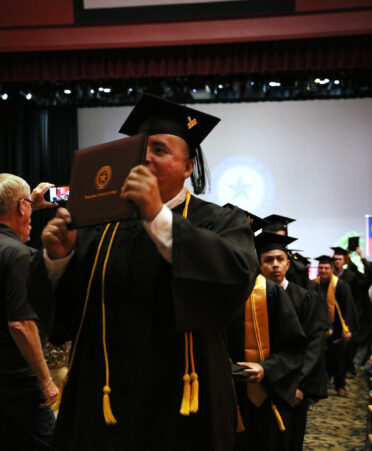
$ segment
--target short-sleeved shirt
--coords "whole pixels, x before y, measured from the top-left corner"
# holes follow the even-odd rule
[[[28,300],[27,285],[29,270],[31,259],[31,249],[21,242],[16,231],[4,224],[0,223],[0,381],[29,378],[35,376],[32,370],[22,356],[9,332],[8,322],[12,322],[30,320],[37,320],[37,316],[30,304]]]

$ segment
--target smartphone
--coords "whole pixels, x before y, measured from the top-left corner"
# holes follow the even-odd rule
[[[49,190],[49,202],[56,202],[56,203],[64,205],[67,201],[69,196],[69,186],[60,186],[56,187],[51,187]]]
[[[359,236],[355,236],[357,237],[349,237],[348,242],[348,250],[351,251],[355,251],[359,245]]]

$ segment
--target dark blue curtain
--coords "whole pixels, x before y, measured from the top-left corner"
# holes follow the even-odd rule
[[[74,152],[77,148],[77,109],[73,106],[44,107],[35,105],[32,101],[21,98],[12,102],[4,101],[0,103],[0,172],[12,173],[25,179],[33,189],[39,182],[50,182],[56,185],[68,185]],[[55,213],[54,209],[35,212],[32,217],[32,228],[30,246],[40,247],[40,234],[43,226]]]

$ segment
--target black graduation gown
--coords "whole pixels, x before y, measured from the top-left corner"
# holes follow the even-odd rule
[[[286,274],[286,276],[287,280],[296,284],[300,286],[305,287],[306,283],[308,279],[308,268],[301,262],[297,260],[291,255],[290,258],[291,263]]]
[[[320,321],[322,325],[323,331],[327,331],[332,328],[332,323],[327,302],[326,296],[318,283],[309,279],[305,287],[304,288],[311,292],[315,296],[318,301],[318,310],[320,317]]]
[[[301,370],[307,345],[307,341],[291,301],[285,291],[278,285],[271,281],[266,279],[266,289],[270,342],[270,356],[260,363],[264,368],[265,373],[263,384],[273,400],[277,403],[293,406],[295,399],[295,393],[298,386]],[[244,348],[244,310],[228,327],[228,343],[230,356],[233,361],[245,361]],[[240,405],[246,398],[245,382],[236,381],[237,390],[240,395],[238,401]]]
[[[292,303],[285,291],[278,284],[266,279],[266,291],[270,341],[270,356],[259,364],[264,368],[265,373],[262,382],[269,396],[259,408],[255,407],[249,400],[247,396],[246,381],[236,379],[235,384],[238,402],[246,430],[237,436],[236,450],[242,450],[251,449],[267,451],[276,451],[288,449],[288,436],[280,431],[275,417],[271,407],[271,400],[276,405],[285,425],[289,419],[289,412],[294,403],[307,344],[305,336]],[[229,352],[233,361],[245,361],[244,348],[244,326],[245,314],[244,310],[229,327],[227,332]]]
[[[183,205],[173,210],[173,235],[172,266],[163,258],[138,219],[121,222],[108,261],[105,288],[106,318],[106,337],[110,374],[111,406],[118,423],[112,426],[105,425],[102,408],[102,389],[105,384],[105,370],[102,340],[101,281],[102,265],[111,232],[103,245],[74,362],[63,395],[56,426],[54,443],[57,450],[119,450],[132,451],[160,449],[164,451],[195,450],[226,451],[232,449],[236,418],[236,410],[229,362],[221,331],[226,321],[234,316],[251,292],[259,268],[253,245],[252,232],[244,214],[238,209],[228,210],[192,197],[187,220],[182,217]],[[56,295],[56,331],[59,339],[74,338],[81,314],[91,268],[104,227],[97,226],[81,230],[77,240],[75,254],[59,284]],[[184,331],[193,331],[195,363],[200,385],[199,412],[186,417],[179,414],[183,390],[183,375],[185,371]]]
[[[353,335],[353,342],[359,343],[368,342],[368,338],[371,334],[372,316],[372,308],[368,293],[368,290],[372,282],[371,281],[370,271],[368,262],[364,259],[362,259],[364,266],[365,272],[364,274],[359,272],[355,264],[354,263],[350,270],[345,270],[341,277],[341,279],[349,283],[351,288],[358,316],[359,324],[359,331]],[[344,276],[345,272],[347,276]]]
[[[354,301],[353,299],[351,290],[348,284],[340,279],[338,279],[335,292],[335,297],[338,303],[344,320],[351,332],[357,331],[359,327],[358,319]],[[336,308],[335,311],[333,325],[333,333],[329,339],[330,342],[338,340],[342,337],[342,326]],[[329,282],[327,283],[321,283],[320,286],[325,297],[328,290]]]
[[[325,365],[324,361],[325,343],[325,338],[318,301],[315,296],[308,291],[289,281],[286,291],[292,301],[301,324],[308,340],[308,344],[303,367],[302,367],[300,380],[298,388],[308,397],[315,399],[319,399],[327,397],[327,389]]]

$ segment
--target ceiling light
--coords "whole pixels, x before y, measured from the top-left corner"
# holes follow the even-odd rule
[[[8,98],[8,94],[7,93],[3,93],[2,95],[1,93],[1,97],[3,100],[7,100]]]
[[[69,89],[65,89],[64,92],[64,93],[69,95],[70,94],[73,92]]]

